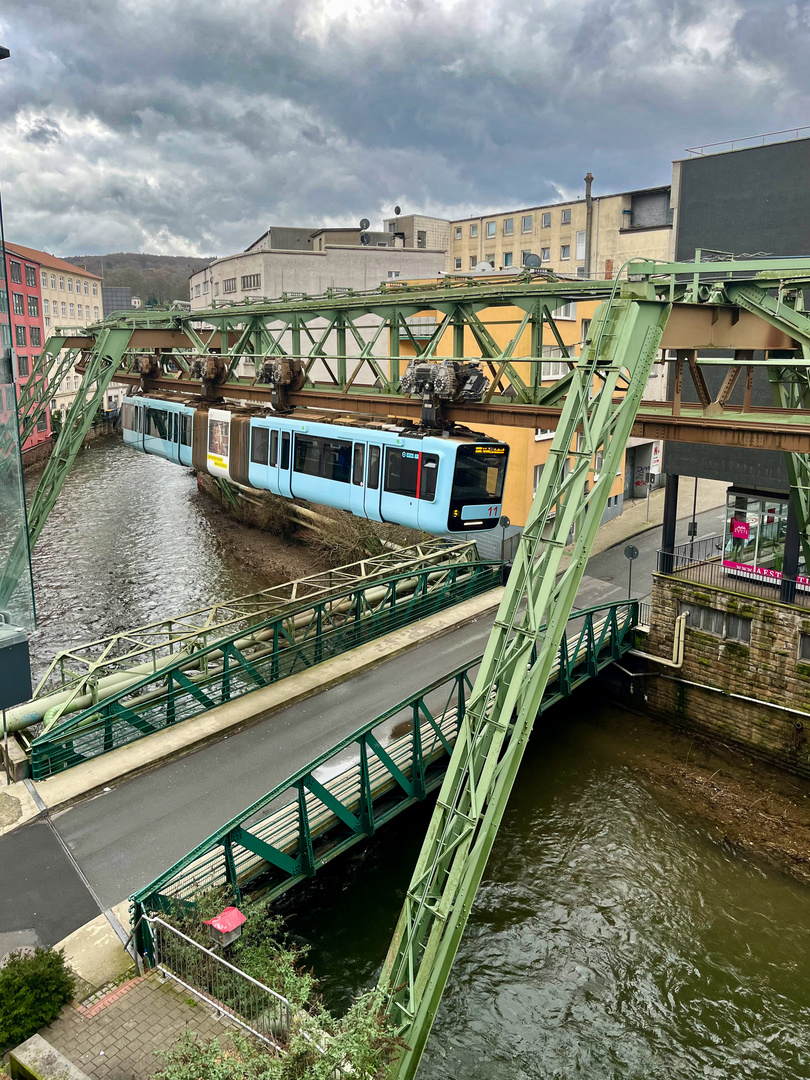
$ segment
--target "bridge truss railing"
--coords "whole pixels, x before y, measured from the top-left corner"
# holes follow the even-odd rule
[[[247,634],[241,629],[219,638],[193,653],[194,669],[186,654],[127,685],[110,696],[66,718],[34,739],[30,749],[33,779],[40,780],[241,697],[447,607],[498,586],[503,572],[500,563],[463,562],[412,571],[366,582],[360,586],[256,623]]]
[[[254,891],[265,897],[280,895],[409,807],[422,800],[441,783],[467,708],[467,700],[482,657],[477,656],[370,720],[276,786],[179,860],[167,871],[131,898],[133,927],[147,914],[189,911],[203,892],[225,887],[240,904]],[[632,647],[639,611],[637,601],[622,601],[572,613],[538,712],[543,713]],[[144,953],[149,943],[139,938],[138,949]]]

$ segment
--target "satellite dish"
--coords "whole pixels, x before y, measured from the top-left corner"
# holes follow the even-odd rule
[[[542,264],[541,258],[537,255],[531,252],[524,261],[524,267],[533,269],[540,268]]]
[[[360,221],[359,226],[361,230],[365,230],[369,228],[370,223],[368,219],[364,217]]]
[[[370,238],[367,233],[361,233],[360,238],[361,245],[365,246],[370,245]]]
[[[479,262],[478,262],[474,268],[475,272],[490,272],[494,269],[489,261],[484,260]]]
[[[401,214],[401,207],[397,205],[394,208],[395,215],[398,216]]]

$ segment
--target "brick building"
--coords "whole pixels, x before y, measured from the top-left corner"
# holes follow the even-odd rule
[[[21,388],[30,380],[45,339],[42,297],[40,283],[41,267],[37,260],[24,256],[12,245],[6,244],[6,268],[9,306],[12,330],[12,343],[16,356],[16,381],[18,397]],[[23,452],[30,451],[50,439],[51,430],[49,410],[38,421],[36,428],[23,445]]]

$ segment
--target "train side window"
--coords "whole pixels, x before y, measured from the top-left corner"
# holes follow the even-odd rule
[[[419,467],[419,452],[388,448],[386,455],[385,482],[385,491],[413,498],[417,495],[417,482]]]
[[[354,446],[353,475],[353,485],[362,486],[363,482],[364,463],[365,455],[365,445],[357,442]]]
[[[250,458],[251,462],[267,466],[268,462],[269,442],[269,429],[261,427],[254,427],[252,431],[251,448]]]
[[[379,485],[380,459],[381,450],[379,446],[369,446],[369,452],[367,486],[370,489],[377,489]]]
[[[281,458],[280,467],[285,470],[289,468],[290,458],[290,436],[289,432],[283,432],[281,442]]]
[[[272,430],[270,434],[269,465],[276,468],[278,461],[278,431]]]
[[[435,496],[439,463],[438,455],[433,454],[423,453],[422,457],[418,496],[421,500],[433,501]]]
[[[182,413],[180,420],[180,440],[182,445],[191,446],[191,433],[192,417]]]
[[[295,437],[293,467],[295,472],[319,477],[343,483],[349,483],[351,476],[352,443],[331,439],[321,438],[297,433]]]
[[[134,405],[125,402],[122,409],[122,424],[125,429],[131,431],[135,429]]]
[[[168,426],[168,415],[160,410],[149,408],[147,411],[147,426],[146,433],[151,436],[165,440],[169,439]]]

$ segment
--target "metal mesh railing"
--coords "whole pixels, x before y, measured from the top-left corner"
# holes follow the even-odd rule
[[[149,941],[148,951],[153,965],[165,975],[208,1001],[218,1010],[278,1052],[288,1040],[293,1018],[293,1007],[288,999],[245,973],[223,958],[200,944],[159,918],[144,917]]]
[[[758,569],[723,565],[722,551],[705,558],[691,558],[686,554],[678,553],[690,545],[682,545],[673,553],[658,550],[656,572],[665,576],[673,576],[692,583],[731,592],[754,596],[777,603],[789,603],[804,608],[810,608],[810,584],[805,577],[783,579],[781,571],[765,568]]]

